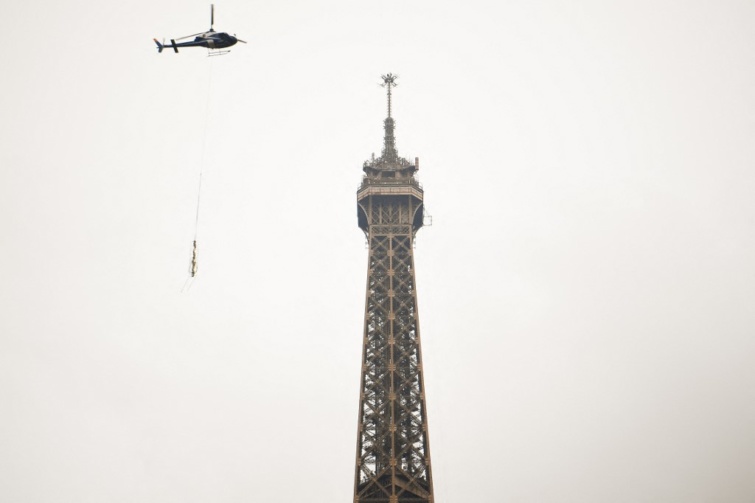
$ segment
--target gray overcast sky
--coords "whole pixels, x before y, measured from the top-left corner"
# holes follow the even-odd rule
[[[394,99],[399,154],[422,159],[420,176],[434,225],[419,232],[416,254],[436,501],[548,503],[741,503],[755,501],[755,142],[754,3],[750,1],[356,1],[216,2],[216,27],[249,41],[221,58],[207,58],[203,49],[157,53],[151,38],[173,38],[209,28],[209,1],[4,2],[0,134],[0,500],[12,502],[349,502],[353,487],[366,254],[354,207],[362,162],[381,147],[385,100],[378,76],[389,71],[401,75]],[[199,276],[183,294],[191,252],[199,170],[204,170],[199,235]]]

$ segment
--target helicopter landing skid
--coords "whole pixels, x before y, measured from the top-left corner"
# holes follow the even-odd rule
[[[230,50],[214,49],[208,49],[208,57],[215,56],[219,56],[227,54],[231,52]]]

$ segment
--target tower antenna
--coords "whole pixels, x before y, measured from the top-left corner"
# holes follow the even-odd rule
[[[383,79],[383,84],[380,85],[387,88],[388,110],[388,118],[391,118],[391,114],[392,110],[391,105],[392,105],[391,101],[392,93],[391,89],[397,86],[396,80],[399,76],[391,74],[393,73],[389,73],[380,77]]]
[[[398,161],[398,154],[395,145],[395,136],[394,132],[395,124],[392,115],[392,88],[397,86],[396,80],[398,76],[391,73],[381,76],[383,83],[381,86],[387,88],[388,115],[384,122],[384,145],[382,159],[392,163]]]

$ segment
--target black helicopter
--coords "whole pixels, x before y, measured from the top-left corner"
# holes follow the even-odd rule
[[[211,28],[207,31],[175,39],[171,39],[171,44],[160,43],[157,39],[153,39],[157,46],[159,54],[167,47],[171,48],[178,54],[178,47],[207,47],[210,51],[210,55],[215,55],[224,54],[231,51],[224,51],[220,50],[234,45],[238,42],[247,43],[243,40],[224,32],[216,32],[214,29],[214,4],[211,4]],[[182,40],[195,37],[192,41],[176,43],[176,40]]]

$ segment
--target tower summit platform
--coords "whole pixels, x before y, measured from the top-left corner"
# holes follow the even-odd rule
[[[419,159],[415,158],[414,164],[406,159],[399,156],[395,145],[395,122],[392,116],[392,90],[396,85],[397,76],[390,73],[382,76],[384,82],[383,87],[387,88],[388,110],[388,115],[384,122],[384,142],[381,156],[377,158],[373,155],[371,159],[364,162],[363,167],[364,174],[361,185],[357,192],[359,225],[367,234],[367,206],[372,202],[370,198],[374,196],[410,196],[413,200],[412,208],[416,211],[412,219],[415,233],[422,226],[424,209],[423,204],[423,189],[414,176],[419,168]]]

